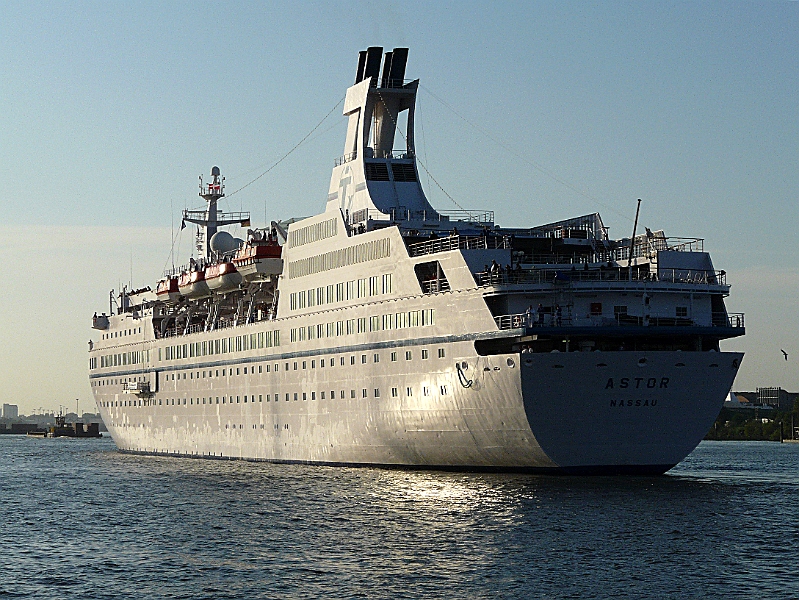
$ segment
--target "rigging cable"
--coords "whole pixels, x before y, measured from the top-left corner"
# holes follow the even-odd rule
[[[424,121],[422,112],[421,99],[417,96],[417,103],[419,110],[419,121],[422,137],[423,146],[424,150],[425,161],[427,161],[427,148],[425,132],[424,127]],[[428,187],[430,187],[430,178],[428,174]]]
[[[171,251],[165,262],[163,269],[163,272],[166,273],[167,271],[166,267],[171,258],[172,264],[172,269],[173,275],[175,270],[174,261],[174,257],[175,243],[182,234],[183,227],[179,228],[178,232],[174,234],[174,224],[173,229],[171,245]]]
[[[541,173],[547,176],[581,196],[590,200],[606,208],[619,216],[631,221],[630,217],[623,214],[607,204],[602,202],[596,198],[563,180],[543,167],[530,160],[522,153],[516,151],[504,143],[493,137],[490,133],[461,114],[445,101],[434,93],[428,88],[420,83],[420,87],[461,119],[484,135],[496,144],[528,164]]]
[[[429,171],[424,163],[416,155],[417,162],[424,170],[428,176],[449,199],[460,209],[465,211],[464,207],[459,204],[442,186]]]
[[[447,197],[451,201],[460,209],[466,211],[442,186],[429,171],[423,161],[419,158],[414,149],[414,158],[416,159],[416,163],[422,167],[428,176]],[[377,92],[384,107],[391,118],[395,128],[404,138],[406,145],[406,150],[408,147],[408,136],[402,131],[393,115],[384,100],[379,88],[377,88]]]
[[[278,160],[263,172],[243,186],[231,193],[226,195],[225,200],[248,187],[267,174],[281,163],[296,150],[321,126],[343,101],[346,97],[342,97],[337,102],[318,124],[315,126],[293,147]],[[175,242],[181,234],[183,227],[181,227],[177,234],[172,235],[171,255],[174,271],[174,250]],[[163,269],[166,270],[166,266],[170,259],[168,256]],[[265,207],[265,222],[266,220],[266,205]],[[331,127],[323,133],[333,128]]]
[[[231,193],[226,195],[228,199],[232,196],[245,189],[267,174],[281,163],[304,143],[323,123],[336,109],[343,102],[344,98],[343,96],[318,124],[293,147],[278,160],[262,173],[246,184]]]

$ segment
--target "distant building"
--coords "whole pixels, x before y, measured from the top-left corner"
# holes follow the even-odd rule
[[[752,408],[752,404],[748,398],[739,392],[730,392],[724,404],[724,408]]]
[[[6,419],[11,419],[18,418],[19,413],[17,405],[7,404],[3,404],[2,411],[2,417]]]
[[[759,403],[764,406],[771,406],[779,410],[786,411],[792,410],[796,398],[799,397],[799,393],[791,393],[779,387],[765,387],[763,388],[757,388]]]
[[[784,411],[788,411],[792,410],[799,393],[793,392],[788,392],[779,387],[765,387],[759,388],[754,392],[732,392],[725,403],[725,407],[730,408],[770,408]]]

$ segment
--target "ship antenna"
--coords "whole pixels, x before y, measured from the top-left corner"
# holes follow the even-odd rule
[[[212,255],[210,241],[221,226],[237,224],[243,227],[250,226],[250,212],[239,212],[223,213],[218,210],[218,200],[224,197],[225,179],[217,165],[211,168],[212,183],[204,183],[201,175],[200,180],[200,197],[205,199],[208,207],[204,210],[192,210],[184,209],[182,216],[182,228],[187,222],[198,225],[196,241],[199,262],[209,261]]]
[[[634,246],[635,242],[635,238],[640,209],[641,200],[640,197],[637,201],[637,207],[633,230],[628,256],[628,270],[631,278],[631,263],[633,255]]]
[[[175,242],[174,227],[174,215],[173,200],[174,199],[170,198],[170,204],[171,226],[171,247],[170,256],[173,273],[174,271],[174,246]]]

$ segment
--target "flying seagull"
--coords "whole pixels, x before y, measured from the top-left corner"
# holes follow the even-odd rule
[[[786,361],[788,360],[788,353],[782,349],[781,350],[781,351],[783,354]]]

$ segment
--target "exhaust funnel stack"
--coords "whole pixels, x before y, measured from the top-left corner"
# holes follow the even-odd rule
[[[369,47],[366,52],[366,58],[363,79],[371,78],[373,79],[373,83],[376,87],[380,72],[380,63],[383,51],[383,47]]]

